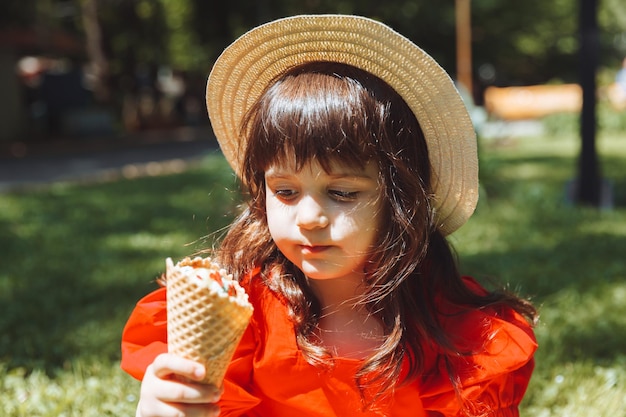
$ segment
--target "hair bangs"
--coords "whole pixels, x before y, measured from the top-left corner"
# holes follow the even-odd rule
[[[272,86],[253,111],[248,120],[248,135],[249,139],[247,150],[248,163],[257,172],[266,170],[270,164],[294,161],[298,170],[312,160],[316,160],[328,172],[333,161],[340,160],[342,164],[363,167],[375,154],[374,143],[381,128],[380,118],[375,116],[384,114],[384,110],[357,81],[333,71],[333,65],[326,63],[314,69],[311,65],[293,71]]]

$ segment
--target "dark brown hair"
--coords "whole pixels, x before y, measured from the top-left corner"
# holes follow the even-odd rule
[[[293,320],[299,346],[311,364],[333,363],[327,352],[317,343],[314,331],[319,319],[319,304],[310,290],[302,273],[281,254],[271,239],[266,220],[264,172],[273,163],[295,154],[297,168],[314,159],[327,171],[333,161],[363,168],[368,161],[375,161],[379,169],[379,187],[384,228],[379,232],[377,248],[369,258],[366,281],[367,293],[361,301],[382,324],[385,332],[385,340],[378,352],[365,361],[357,376],[357,382],[364,391],[374,385],[377,396],[390,393],[400,376],[402,363],[407,360],[409,364],[408,380],[417,377],[423,368],[425,345],[433,346],[451,355],[467,354],[472,352],[459,352],[440,324],[437,300],[466,308],[478,308],[495,304],[508,305],[533,320],[536,313],[529,303],[505,292],[478,294],[465,286],[457,269],[455,257],[445,238],[436,227],[430,184],[431,171],[426,143],[417,120],[402,98],[382,80],[361,70],[342,64],[318,62],[295,68],[271,85],[248,114],[242,127],[247,143],[243,151],[242,181],[250,197],[247,208],[235,221],[222,243],[219,253],[221,259],[239,277],[259,265],[268,286],[286,301]]]

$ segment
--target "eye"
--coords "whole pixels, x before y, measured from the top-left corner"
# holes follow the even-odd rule
[[[275,189],[271,191],[275,194],[274,195],[283,200],[287,201],[292,200],[297,196],[297,192],[295,190],[286,188],[281,188],[279,189]]]
[[[348,191],[331,189],[331,190],[327,191],[330,196],[338,201],[354,201],[358,198],[359,192],[355,191]]]

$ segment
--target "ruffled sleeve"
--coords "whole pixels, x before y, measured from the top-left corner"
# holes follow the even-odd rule
[[[425,409],[441,413],[446,416],[465,416],[464,411],[471,415],[477,415],[493,417],[519,417],[518,407],[526,391],[534,366],[533,356],[537,348],[536,340],[530,324],[520,315],[511,309],[502,308],[466,312],[460,315],[451,315],[444,321],[449,334],[456,335],[455,340],[460,348],[472,354],[445,359],[441,354],[433,361],[435,365],[425,375],[422,381],[422,401]],[[448,368],[458,376],[459,387],[458,393],[454,388],[448,377]]]
[[[135,378],[141,380],[143,379],[146,369],[159,354],[167,352],[167,324],[166,291],[164,287],[147,295],[138,302],[127,322],[122,333],[121,350],[122,355],[121,368]]]

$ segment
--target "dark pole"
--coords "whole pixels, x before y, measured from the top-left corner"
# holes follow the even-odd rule
[[[579,56],[580,64],[580,79],[583,95],[580,130],[582,141],[582,145],[579,160],[579,175],[577,181],[576,202],[586,205],[600,206],[601,192],[601,182],[598,161],[595,144],[596,130],[596,70],[598,58],[598,49],[597,0],[580,0],[579,12],[580,44]]]

